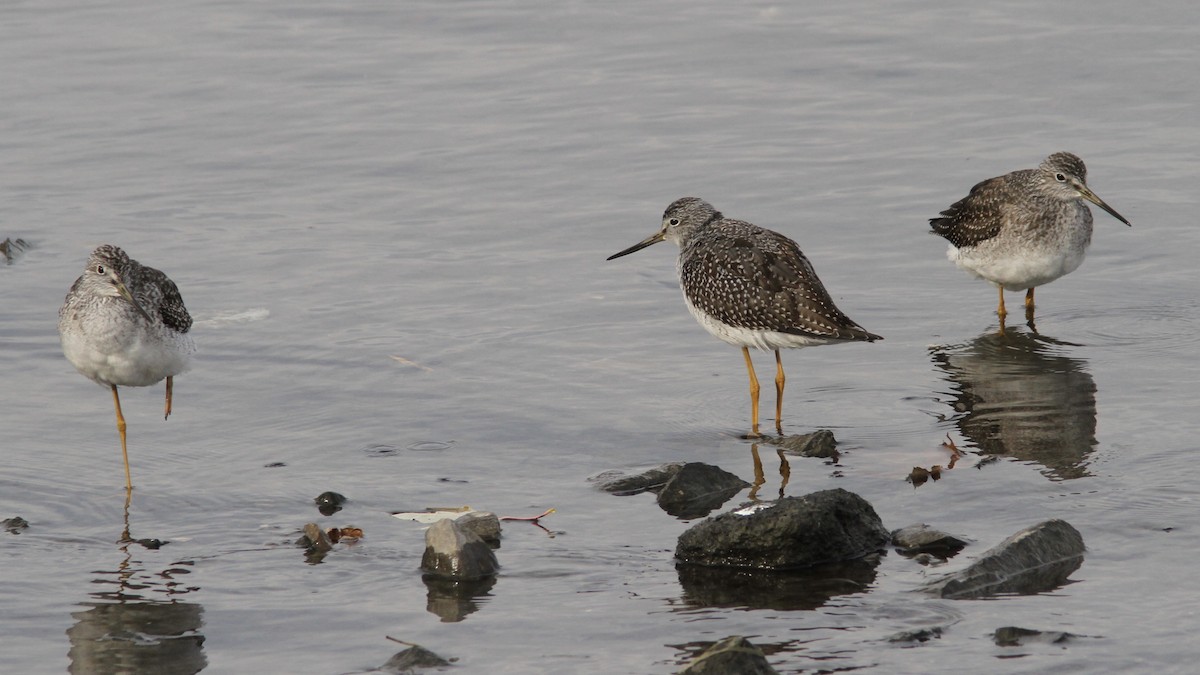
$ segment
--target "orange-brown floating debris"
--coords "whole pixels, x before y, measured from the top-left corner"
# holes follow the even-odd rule
[[[556,512],[556,508],[550,508],[537,516],[523,517],[518,517],[506,516],[500,517],[500,521],[524,521],[536,523],[542,518]]]

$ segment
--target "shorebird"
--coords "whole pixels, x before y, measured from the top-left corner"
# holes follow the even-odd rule
[[[607,258],[611,261],[665,240],[679,245],[677,270],[687,309],[709,333],[729,344],[741,347],[749,375],[752,419],[751,439],[759,437],[759,385],[748,348],[773,350],[777,368],[775,429],[782,435],[781,416],[785,376],[779,350],[858,341],[875,341],[883,338],[867,331],[838,310],[810,263],[795,242],[782,234],[740,220],[728,219],[707,202],[692,196],[674,201],[664,212],[660,230],[638,243]]]
[[[1083,261],[1091,239],[1094,218],[1083,200],[1091,201],[1128,226],[1130,222],[1108,205],[1086,185],[1086,166],[1079,157],[1067,152],[1049,155],[1036,169],[1019,170],[980,182],[973,187],[969,194],[929,221],[933,232],[949,241],[948,258],[961,268],[999,288],[998,314],[1002,333],[1006,315],[1004,290],[1026,290],[1025,306],[1027,323],[1034,331],[1034,289],[1077,269]]]
[[[132,489],[126,442],[126,425],[119,402],[118,386],[149,386],[166,379],[165,419],[171,414],[173,377],[186,370],[195,347],[189,332],[192,321],[175,283],[159,270],[141,265],[118,247],[104,244],[93,251],[81,276],[74,282],[59,312],[59,332],[64,354],[80,373],[101,385],[111,388],[123,457],[127,491]]]

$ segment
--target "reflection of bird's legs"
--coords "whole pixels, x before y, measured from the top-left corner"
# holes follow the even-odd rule
[[[110,385],[114,401],[116,416],[117,428],[120,436],[126,480],[127,491],[132,489],[130,470],[127,453],[126,436],[126,423],[121,410],[117,387],[116,385]]]
[[[778,434],[782,435],[781,421],[782,402],[784,387],[786,380],[781,360],[780,351],[774,349],[777,366],[776,387],[777,391],[776,412],[776,428]]]
[[[752,432],[746,437],[751,438],[760,438],[758,427],[759,397],[760,387],[755,372],[748,348],[744,346],[742,348],[748,371],[752,409]]]
[[[1035,303],[1034,302],[1034,288],[1030,287],[1027,291],[1025,301],[1025,314],[1028,327],[1036,333],[1036,328],[1034,322]]]
[[[751,501],[756,501],[758,492],[760,488],[765,482],[765,475],[763,469],[758,447],[759,443],[751,443],[751,449],[754,475],[755,477],[754,482],[747,496]]]
[[[779,490],[779,495],[780,499],[784,496],[784,492],[790,479],[790,465],[782,448],[775,448],[780,461],[780,466],[779,470],[781,478],[781,484]]]
[[[164,420],[168,418],[171,413],[172,409],[173,378],[172,376],[171,376],[167,376],[166,381],[166,396]]]

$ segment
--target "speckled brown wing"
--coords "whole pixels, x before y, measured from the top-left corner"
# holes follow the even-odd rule
[[[794,241],[777,233],[740,221],[727,220],[704,234],[683,255],[680,268],[681,282],[692,304],[705,313],[731,326],[838,340],[870,340],[880,339],[852,321],[836,307],[807,259]]]
[[[967,247],[977,245],[996,236],[1002,227],[1006,200],[1012,197],[1008,187],[1020,172],[989,179],[976,184],[968,195],[940,213],[940,217],[929,220],[933,233],[943,237],[956,247]]]
[[[137,272],[142,280],[136,285],[141,290],[139,300],[145,302],[144,306],[151,312],[155,306],[165,326],[178,333],[188,333],[192,324],[192,319],[184,304],[182,297],[175,283],[159,270],[144,266]]]

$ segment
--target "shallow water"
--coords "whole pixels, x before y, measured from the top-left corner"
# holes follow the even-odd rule
[[[4,672],[137,670],[152,672],[361,672],[382,664],[406,639],[453,658],[463,673],[673,673],[707,642],[746,634],[781,672],[899,672],[1188,671],[1197,627],[1195,415],[1197,192],[1200,10],[1169,2],[1121,3],[839,3],[827,7],[720,3],[253,3],[199,1],[147,8],[138,3],[23,3],[0,8],[0,148],[0,234],[31,245],[0,272],[4,447],[0,517],[24,516],[30,529],[0,536],[0,629]],[[603,258],[653,233],[668,202],[688,194],[798,239],[842,309],[885,342],[786,353],[785,434],[832,428],[842,452],[837,463],[792,457],[786,487],[767,445],[760,499],[843,486],[869,499],[890,529],[921,520],[977,542],[948,564],[930,569],[893,553],[806,606],[723,598],[674,569],[671,552],[684,523],[657,509],[650,494],[619,498],[596,491],[589,477],[676,461],[703,461],[754,478],[742,357],[700,330],[681,304],[669,244],[608,263]],[[981,179],[1035,163],[1057,149],[1085,158],[1092,188],[1134,224],[1129,229],[1099,211],[1091,254],[1080,270],[1038,291],[1040,333],[995,340],[995,292],[952,267],[925,222]],[[58,349],[54,314],[91,248],[109,241],[173,277],[196,319],[195,369],[176,380],[174,416],[160,420],[162,387],[122,391],[136,492],[127,515],[110,396],[75,373]],[[914,592],[929,577],[961,566],[1014,531],[1054,516],[1080,529],[1090,551],[1069,585],[1044,595],[952,603]],[[392,519],[390,511],[465,504],[514,516],[558,509],[543,525],[506,524],[497,580],[468,599],[444,599],[420,580],[421,525]],[[364,527],[366,539],[310,565],[292,543],[304,522]],[[995,646],[990,633],[1007,624],[1084,635],[1066,645]],[[947,464],[946,434],[965,452],[952,470],[916,489],[904,479],[913,467]],[[321,518],[311,499],[327,489],[351,498],[343,512]],[[923,644],[889,644],[888,635],[937,625],[946,632]],[[160,549],[114,544],[127,526],[132,538],[167,541]]]

